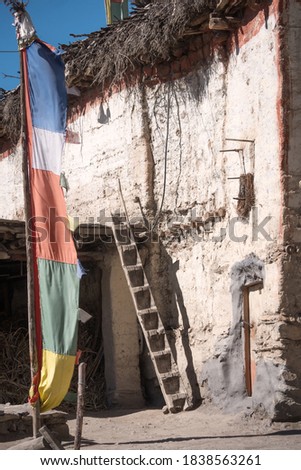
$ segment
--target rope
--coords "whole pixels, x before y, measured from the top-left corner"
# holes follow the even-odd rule
[[[167,162],[168,146],[170,125],[170,101],[171,103],[170,95],[171,83],[169,82],[168,92],[167,109],[167,114],[166,135],[165,141],[164,162],[164,171],[163,190],[160,207],[155,217],[154,222],[151,228],[152,232],[154,230],[158,223],[159,218],[161,214],[164,202],[166,190],[167,174]]]

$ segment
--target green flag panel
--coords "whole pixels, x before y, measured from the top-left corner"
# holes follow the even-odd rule
[[[43,349],[59,354],[66,355],[75,355],[77,348],[78,308],[79,282],[76,265],[42,259],[38,259],[38,268],[40,291],[41,319],[43,344]]]

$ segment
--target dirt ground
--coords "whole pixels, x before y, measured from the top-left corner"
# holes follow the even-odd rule
[[[211,405],[202,406],[196,410],[164,415],[160,409],[126,410],[108,410],[100,412],[90,413],[84,416],[81,450],[89,449],[106,450],[122,449],[133,450],[145,450],[149,449],[162,450],[198,450],[223,450],[228,449],[237,450],[301,450],[301,422],[293,423],[273,423],[264,417],[256,416],[248,416],[243,413],[232,415],[223,413]],[[19,436],[12,432],[2,443],[0,435],[0,449],[7,449],[23,440],[25,435]],[[68,423],[71,437],[69,441],[62,442],[66,449],[72,449],[75,429],[75,418],[70,416]]]

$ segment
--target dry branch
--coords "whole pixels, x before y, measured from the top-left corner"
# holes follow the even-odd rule
[[[20,328],[16,330],[8,332],[0,332],[0,403],[9,403],[13,405],[22,404],[27,402],[30,383],[30,370],[28,340],[28,331],[24,328]],[[89,333],[86,327],[82,326],[79,339],[80,348],[83,352],[83,356],[87,364],[87,387],[85,397],[85,408],[88,410],[100,409],[105,407],[105,389],[103,345],[100,343],[97,350],[92,349],[94,339],[94,335]],[[70,390],[76,392],[77,388],[77,373],[75,372],[71,385]],[[64,403],[61,408],[67,408]]]

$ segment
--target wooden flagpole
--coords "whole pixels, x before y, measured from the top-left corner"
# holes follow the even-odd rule
[[[29,172],[28,145],[27,132],[27,126],[25,100],[24,70],[22,56],[25,52],[20,50],[20,96],[21,118],[21,135],[22,157],[23,186],[25,221],[26,247],[27,265],[27,286],[28,308],[28,323],[29,343],[31,382],[32,383],[38,371],[38,359],[36,333],[35,308],[34,283],[34,254],[33,245],[31,241],[32,234],[30,230],[30,226],[32,222],[32,209],[30,185]],[[33,437],[38,438],[40,426],[40,404],[38,399],[33,408],[32,406]]]

